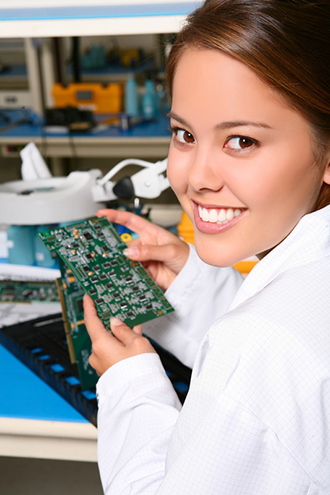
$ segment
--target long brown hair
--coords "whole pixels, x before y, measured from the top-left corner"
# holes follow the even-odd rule
[[[167,82],[171,94],[176,67],[182,53],[189,47],[220,50],[244,63],[258,74],[260,78],[277,90],[294,107],[306,118],[310,125],[314,146],[314,152],[317,163],[324,168],[326,155],[330,147],[330,0],[207,0],[204,4],[189,16],[170,53],[167,65]],[[330,204],[330,186],[323,183],[315,210]]]

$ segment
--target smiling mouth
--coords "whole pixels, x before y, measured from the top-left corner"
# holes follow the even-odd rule
[[[229,208],[205,208],[198,204],[198,209],[199,217],[205,222],[213,223],[221,225],[226,223],[241,215],[244,209],[236,208],[237,209]]]

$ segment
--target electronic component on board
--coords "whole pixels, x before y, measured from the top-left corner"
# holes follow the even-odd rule
[[[51,230],[38,235],[50,252],[56,252],[70,270],[85,292],[91,296],[94,301],[98,315],[103,322],[106,328],[110,329],[110,317],[115,316],[131,327],[170,313],[174,310],[163,294],[161,290],[154,282],[144,268],[141,263],[129,259],[122,253],[126,246],[110,222],[104,217],[100,218],[95,217],[61,228]],[[74,243],[77,247],[73,251],[71,248]]]

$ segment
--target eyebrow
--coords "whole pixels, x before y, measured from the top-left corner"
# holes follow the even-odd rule
[[[223,130],[224,129],[229,129],[237,127],[247,126],[251,126],[260,128],[271,129],[271,127],[267,124],[262,122],[248,121],[227,121],[218,124],[214,127],[217,129]],[[175,114],[175,113],[171,111],[166,115],[170,118],[172,118],[176,120],[185,126],[190,127],[187,121],[184,119]]]

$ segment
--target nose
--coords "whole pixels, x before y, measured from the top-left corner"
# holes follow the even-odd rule
[[[194,190],[202,192],[204,190],[218,191],[221,190],[224,184],[221,174],[221,170],[211,153],[204,152],[195,150],[196,152],[190,167],[187,178],[188,185]]]

